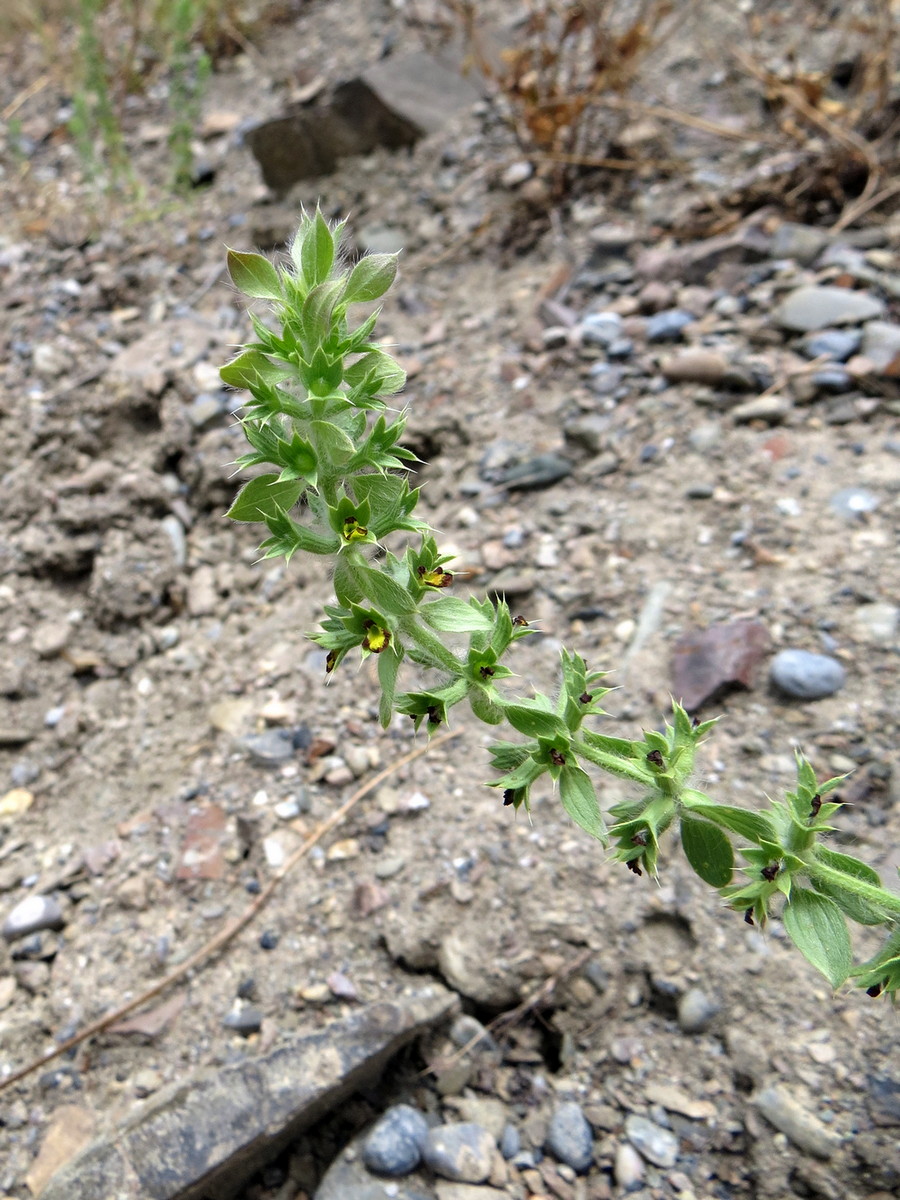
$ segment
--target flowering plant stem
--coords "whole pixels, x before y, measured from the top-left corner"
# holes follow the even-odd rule
[[[589,670],[580,654],[563,649],[558,695],[514,696],[501,683],[513,674],[505,660],[516,642],[533,631],[504,601],[451,595],[454,579],[428,525],[416,515],[418,489],[410,489],[407,470],[416,457],[402,443],[406,415],[387,416],[386,398],[402,390],[406,376],[396,361],[372,338],[378,312],[352,325],[352,306],[379,300],[396,274],[396,255],[369,255],[350,266],[340,252],[343,223],[331,227],[319,212],[303,216],[286,265],[277,265],[260,255],[228,251],[231,280],[248,298],[266,300],[277,318],[274,330],[251,312],[255,337],[220,371],[223,382],[245,393],[241,423],[250,449],[236,461],[239,468],[267,468],[243,485],[227,515],[267,526],[263,557],[321,554],[333,564],[334,599],[311,638],[326,651],[326,674],[333,675],[347,655],[376,658],[381,693],[380,718],[385,727],[400,713],[431,733],[446,723],[454,706],[466,702],[477,719],[520,735],[493,743],[489,750],[504,804],[527,810],[537,781],[548,777],[569,817],[637,875],[656,876],[661,838],[675,826],[690,867],[751,924],[779,915],[791,940],[836,988],[851,977],[872,996],[900,990],[900,897],[884,889],[876,872],[860,860],[832,849],[826,838],[840,803],[825,801],[844,777],[818,782],[809,761],[797,754],[797,788],[760,811],[719,803],[691,786],[696,749],[714,721],[697,722],[676,702],[671,723],[631,740],[596,732],[587,721],[604,716],[602,672]],[[854,969],[847,920],[886,928],[887,939],[880,953]],[[631,783],[635,797],[612,807],[606,822],[587,765]],[[399,691],[401,670],[410,663],[435,679],[419,690]],[[384,543],[400,534],[406,546],[398,557]]]

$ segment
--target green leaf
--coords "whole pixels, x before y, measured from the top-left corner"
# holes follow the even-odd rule
[[[725,887],[731,882],[734,866],[733,849],[729,840],[722,830],[710,822],[683,813],[681,820],[681,841],[686,856],[691,866],[702,880],[715,888]]]
[[[380,349],[376,349],[369,352],[344,369],[344,379],[352,389],[360,388],[372,395],[391,395],[397,393],[404,387],[406,380],[406,373],[391,355]]]
[[[816,889],[833,899],[848,917],[860,924],[874,926],[882,924],[889,918],[889,911],[855,894],[852,890],[852,880],[857,879],[876,887],[881,887],[881,881],[876,871],[860,860],[833,850],[819,842],[814,849],[815,859],[827,866],[848,876],[847,888],[842,887],[832,876],[825,880],[816,872],[815,863],[811,864],[809,870],[811,879]]]
[[[327,463],[334,469],[343,467],[353,455],[355,448],[352,439],[341,429],[336,425],[327,421],[312,421],[310,427],[319,461]]]
[[[829,980],[835,989],[846,980],[852,965],[851,943],[844,916],[835,902],[819,893],[794,886],[781,916],[788,935],[806,959]]]
[[[226,515],[235,521],[244,522],[261,522],[293,507],[303,490],[303,484],[295,481],[279,482],[278,476],[271,474],[258,476],[247,483],[241,490]]]
[[[379,707],[379,719],[384,728],[388,727],[392,720],[396,682],[402,658],[402,653],[397,651],[396,646],[392,645],[378,656],[378,676],[382,691]]]
[[[369,566],[358,566],[354,564],[354,572],[364,590],[366,597],[389,616],[398,617],[410,614],[415,610],[415,602],[407,590],[383,570]]]
[[[307,285],[311,288],[327,280],[333,264],[335,249],[333,235],[318,208],[315,215],[303,236],[300,254],[300,267]]]
[[[561,803],[568,814],[582,829],[605,845],[608,840],[593,782],[583,769],[568,764],[563,767],[559,778]]]
[[[714,803],[701,793],[687,789],[682,794],[681,799],[684,807],[757,844],[762,842],[777,843],[777,837],[773,824],[766,815],[734,806],[720,805]]]
[[[441,632],[461,633],[492,629],[492,624],[483,612],[460,598],[452,596],[443,596],[421,605],[419,611],[422,618],[431,628]]]
[[[266,384],[275,384],[287,378],[291,373],[289,366],[272,363],[270,359],[259,350],[248,349],[220,369],[219,374],[225,385],[241,389],[250,389],[262,382]]]
[[[564,722],[558,715],[533,705],[526,701],[504,705],[504,712],[507,720],[517,731],[528,737],[565,738],[568,732]]]
[[[374,254],[363,257],[354,267],[347,283],[344,299],[347,303],[362,302],[375,300],[385,294],[392,284],[397,272],[397,256],[390,254]]]
[[[235,286],[244,294],[251,297],[277,300],[283,298],[283,290],[277,270],[269,260],[259,254],[245,253],[229,250],[227,254],[227,266],[230,277]]]

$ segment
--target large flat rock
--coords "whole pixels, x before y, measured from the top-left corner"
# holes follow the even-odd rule
[[[208,1196],[229,1200],[264,1162],[361,1087],[375,1080],[396,1051],[452,1013],[457,1002],[453,993],[435,985],[390,1001],[367,1006],[315,1033],[299,1035],[261,1055],[199,1074],[160,1092],[110,1134],[97,1139],[52,1177],[41,1200],[201,1200]]]
[[[400,149],[441,128],[456,113],[474,104],[481,95],[475,83],[453,66],[423,51],[386,59],[366,68],[359,76],[337,86],[327,101],[262,122],[247,132],[246,141],[259,164],[266,184],[277,192],[284,192],[299,180],[331,174],[343,157],[370,153],[377,148]]]

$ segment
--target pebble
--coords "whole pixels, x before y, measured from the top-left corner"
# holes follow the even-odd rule
[[[367,1134],[362,1144],[362,1158],[367,1168],[374,1173],[394,1177],[403,1176],[416,1168],[421,1160],[423,1147],[428,1134],[428,1125],[422,1114],[410,1105],[401,1104],[388,1109]]]
[[[846,370],[836,368],[824,369],[817,372],[812,376],[812,382],[818,392],[830,395],[842,395],[854,389],[856,383]]]
[[[295,751],[291,732],[280,729],[270,729],[257,734],[251,734],[239,739],[239,743],[250,755],[254,762],[261,766],[272,767],[280,766],[294,757]]]
[[[670,1131],[663,1128],[647,1118],[636,1114],[631,1114],[625,1120],[625,1133],[629,1141],[644,1159],[663,1169],[671,1169],[677,1161],[679,1147],[678,1138]]]
[[[649,317],[646,326],[646,338],[649,343],[679,340],[685,328],[696,320],[692,314],[681,309],[676,308],[661,311]]]
[[[741,403],[731,410],[731,414],[736,424],[746,424],[756,420],[762,421],[768,424],[781,424],[794,406],[790,396],[776,394],[763,395]]]
[[[4,921],[0,932],[6,941],[12,941],[42,930],[58,930],[64,928],[65,920],[60,905],[52,896],[33,895],[27,897],[14,907]]]
[[[772,1085],[759,1092],[754,1099],[754,1104],[768,1121],[800,1149],[818,1158],[827,1159],[833,1155],[840,1143],[840,1136],[830,1130],[813,1114],[808,1111],[786,1087],[779,1085]]]
[[[571,1167],[577,1172],[582,1173],[588,1170],[593,1158],[593,1131],[580,1106],[574,1102],[565,1102],[557,1107],[551,1118],[547,1132],[545,1147],[558,1161]]]
[[[849,520],[857,520],[864,515],[873,511],[879,506],[879,498],[866,489],[859,487],[848,487],[840,490],[829,497],[829,507],[839,515]]]
[[[811,285],[798,288],[789,294],[775,310],[773,314],[775,321],[786,330],[804,333],[820,330],[833,325],[858,324],[883,315],[885,307],[881,301],[865,292],[830,285]]]
[[[800,346],[801,351],[811,359],[826,356],[838,362],[844,362],[859,351],[862,341],[861,331],[854,329],[825,329],[804,339]]]
[[[881,321],[869,321],[864,328],[861,351],[864,357],[870,360],[878,371],[883,371],[900,356],[900,324]]]
[[[495,1140],[487,1130],[473,1123],[460,1123],[451,1125],[443,1125],[430,1129],[422,1147],[422,1157],[431,1170],[442,1178],[461,1183],[484,1183],[491,1173],[496,1145]]]
[[[580,342],[585,346],[594,346],[607,347],[621,336],[622,328],[622,318],[618,313],[610,312],[597,312],[585,314],[577,331]]]
[[[662,360],[660,367],[665,378],[671,382],[695,382],[713,386],[721,381],[728,367],[728,362],[724,355],[717,351],[700,348],[691,348]]]
[[[872,644],[889,644],[895,640],[900,622],[900,607],[886,602],[874,602],[859,606],[854,616],[854,630],[856,638],[860,641]]]
[[[614,1177],[617,1184],[626,1192],[634,1190],[640,1185],[643,1179],[645,1169],[643,1160],[636,1150],[628,1143],[620,1143],[617,1148],[614,1163]]]
[[[223,1020],[223,1025],[244,1037],[248,1037],[259,1032],[262,1026],[263,1018],[262,1011],[252,1006],[244,1006],[227,1014]]]
[[[698,453],[705,454],[721,442],[723,432],[721,424],[716,421],[704,422],[692,429],[688,435],[688,441],[692,449]]]
[[[501,181],[504,187],[511,190],[518,187],[533,176],[534,169],[533,164],[525,160],[518,160],[506,167],[501,176]]]
[[[499,1144],[499,1148],[502,1155],[507,1161],[513,1159],[521,1151],[521,1138],[518,1130],[514,1125],[507,1123],[504,1127]]]
[[[679,997],[677,1008],[677,1018],[679,1027],[682,1032],[689,1034],[701,1033],[707,1029],[710,1023],[719,1010],[717,1005],[699,988],[690,988]]]
[[[449,1033],[450,1039],[457,1048],[467,1048],[482,1051],[492,1052],[498,1049],[497,1043],[485,1026],[474,1017],[467,1014],[461,1014],[452,1023]]]
[[[833,694],[841,689],[845,682],[845,672],[841,663],[832,657],[800,649],[788,649],[777,653],[770,666],[770,678],[773,685],[788,696],[799,699],[819,699]]]
[[[587,385],[592,393],[599,396],[607,396],[613,394],[621,385],[623,377],[622,369],[607,362],[601,361],[593,364],[588,374]]]
[[[825,229],[791,222],[783,222],[776,231],[772,241],[771,254],[774,259],[792,259],[802,266],[810,266],[829,242],[829,234]]]

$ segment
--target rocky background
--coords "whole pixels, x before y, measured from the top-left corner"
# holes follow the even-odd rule
[[[145,190],[127,202],[96,193],[66,133],[70,102],[34,36],[6,46],[0,83],[3,141],[0,620],[0,1081],[165,977],[257,901],[260,912],[225,948],[140,1010],[0,1092],[0,1192],[5,1196],[241,1196],[249,1200],[536,1200],[817,1198],[883,1200],[900,1186],[900,1091],[894,1015],[884,1003],[829,986],[788,947],[778,921],[764,935],[721,907],[672,851],[658,885],[607,864],[546,794],[518,821],[486,787],[485,731],[459,719],[460,736],[387,775],[266,894],[293,854],[359,787],[415,746],[407,726],[377,727],[374,679],[349,666],[326,688],[322,656],[305,638],[330,596],[319,562],[257,562],[255,531],[225,521],[241,439],[216,371],[250,329],[223,271],[224,245],[279,251],[305,205],[347,215],[356,251],[403,249],[402,270],[378,328],[408,369],[409,443],[423,459],[424,511],[457,561],[460,588],[504,593],[541,631],[515,650],[523,685],[551,689],[561,643],[610,670],[609,731],[628,734],[663,721],[671,693],[721,722],[702,754],[700,785],[734,803],[785,790],[800,745],[821,775],[850,772],[835,838],[892,879],[900,862],[897,764],[900,462],[900,222],[888,203],[835,232],[842,209],[795,191],[811,160],[758,137],[760,101],[724,58],[730,26],[682,27],[647,77],[644,98],[747,128],[733,144],[679,126],[680,169],[588,174],[557,199],[552,176],[533,167],[474,78],[433,60],[440,28],[420,6],[315,0],[220,62],[207,87],[196,145],[197,189],[180,201],[167,194],[166,109],[154,90],[128,104],[122,130]],[[662,128],[635,115],[618,132],[637,159],[655,160]],[[768,35],[775,62],[806,7],[785,3]]]

